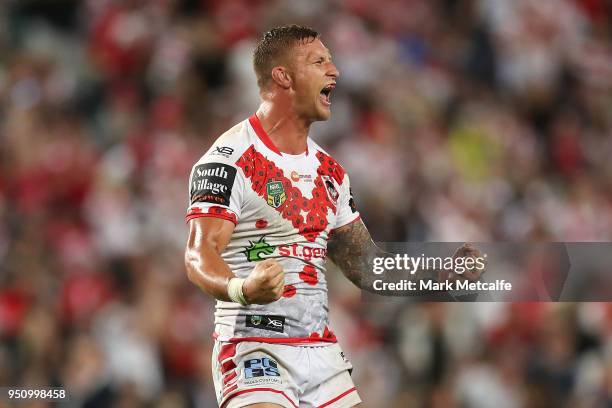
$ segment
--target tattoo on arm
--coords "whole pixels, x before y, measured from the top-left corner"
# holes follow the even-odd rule
[[[373,268],[374,258],[383,257],[393,257],[396,255],[385,251],[378,247],[373,241],[368,230],[361,220],[359,220],[334,230],[328,241],[328,256],[342,271],[345,276],[358,287],[365,290],[372,289],[372,284],[375,279],[385,280],[389,274],[377,275],[373,274]],[[418,271],[409,277],[412,279],[437,279],[437,271]]]
[[[374,257],[389,255],[376,246],[362,221],[358,220],[347,225],[334,230],[328,242],[328,255],[333,262],[343,271],[344,275],[358,287],[363,289],[368,286],[368,280],[372,278],[372,266]]]

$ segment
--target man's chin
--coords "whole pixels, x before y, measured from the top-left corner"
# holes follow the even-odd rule
[[[317,121],[327,121],[331,116],[331,111],[328,107],[328,109],[319,109],[317,113],[317,118],[314,120]]]
[[[311,122],[323,121],[327,121],[331,116],[331,111],[328,107],[318,106],[309,112],[308,117]]]

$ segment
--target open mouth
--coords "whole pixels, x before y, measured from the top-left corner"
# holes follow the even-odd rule
[[[332,83],[327,85],[320,91],[320,95],[323,103],[327,106],[331,106],[331,94],[334,88],[335,88],[335,84]]]

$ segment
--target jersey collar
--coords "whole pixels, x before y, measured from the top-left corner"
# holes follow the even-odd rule
[[[257,135],[262,142],[263,142],[266,147],[278,155],[283,156],[283,154],[274,143],[264,129],[259,119],[255,113],[249,118],[249,122]],[[306,155],[308,155],[308,145],[306,148]]]

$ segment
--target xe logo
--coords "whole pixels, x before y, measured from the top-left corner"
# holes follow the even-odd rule
[[[279,320],[276,320],[268,317],[267,319],[268,319],[267,325],[278,328],[282,327],[283,323]]]
[[[251,379],[249,378],[268,376],[275,377],[279,377],[280,375],[278,368],[277,362],[267,357],[257,358],[244,361],[244,367],[245,379]]]
[[[209,154],[214,155],[219,155],[228,158],[233,154],[234,150],[233,148],[225,146],[216,146],[214,151],[213,151]]]
[[[245,321],[246,327],[249,327],[264,330],[282,333],[284,330],[285,316],[269,315],[245,315]]]
[[[216,146],[216,152],[223,154],[230,155],[233,153],[234,149],[225,146],[221,147]]]

